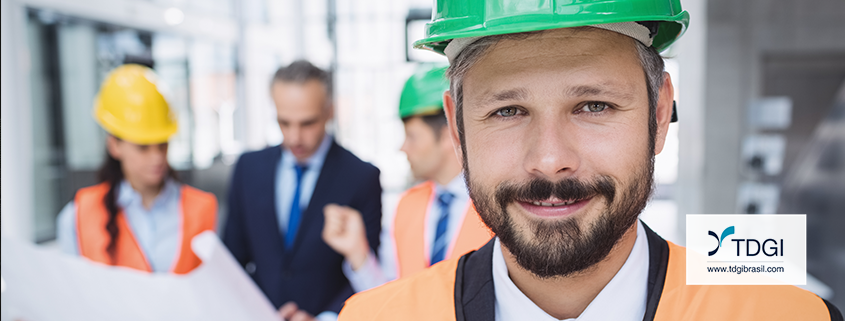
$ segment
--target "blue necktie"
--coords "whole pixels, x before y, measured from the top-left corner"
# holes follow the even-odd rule
[[[289,250],[292,248],[301,219],[300,197],[302,186],[302,178],[305,171],[307,171],[307,166],[296,164],[294,166],[296,174],[296,185],[289,215],[289,221],[286,234],[285,235],[285,249]]]
[[[444,259],[448,243],[446,232],[448,228],[449,212],[449,206],[454,198],[454,195],[448,192],[444,192],[437,197],[438,201],[438,206],[440,214],[438,219],[434,241],[431,250],[432,252],[430,262],[431,266],[441,261]]]

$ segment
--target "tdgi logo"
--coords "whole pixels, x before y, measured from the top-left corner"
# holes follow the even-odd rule
[[[806,214],[757,214],[751,215],[735,214],[688,214],[686,218],[686,285],[743,285],[784,284],[801,285],[807,283],[806,264]]]
[[[769,238],[762,242],[762,243],[756,239],[747,238],[749,239],[731,239],[730,241],[736,242],[737,248],[737,256],[741,256],[741,243],[745,241],[746,247],[745,256],[757,256],[762,251],[763,254],[770,257],[773,256],[783,256],[783,239],[780,239],[780,242],[774,239]],[[718,236],[714,231],[708,231],[708,235],[712,236],[718,240],[718,246],[713,250],[708,252],[708,256],[712,256],[715,255],[724,243],[724,239],[728,236],[735,234],[735,226],[731,226],[722,231],[721,236]],[[770,247],[767,247],[770,242],[774,245]],[[752,251],[752,247],[754,247],[753,253]]]
[[[717,239],[718,243],[718,246],[713,250],[708,252],[708,256],[712,256],[718,252],[722,245],[722,242],[726,237],[735,233],[735,226],[731,226],[727,228],[721,233],[721,237],[719,237],[716,233],[712,231],[708,231],[708,234],[712,236]]]

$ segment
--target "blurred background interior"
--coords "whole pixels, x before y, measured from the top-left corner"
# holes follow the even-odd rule
[[[283,140],[269,93],[270,78],[277,68],[301,57],[333,72],[336,114],[331,130],[343,146],[381,169],[385,217],[389,222],[399,194],[414,183],[404,154],[399,150],[405,135],[396,111],[402,85],[418,62],[446,60],[432,53],[411,49],[411,42],[421,38],[432,9],[428,0],[2,0],[2,236],[50,245],[56,237],[55,217],[78,188],[95,184],[95,172],[104,157],[105,132],[91,118],[92,101],[107,71],[128,62],[152,66],[165,83],[170,107],[178,111],[180,132],[170,141],[168,159],[186,183],[216,194],[221,203],[220,223],[225,222],[226,190],[232,166],[242,152],[278,144]],[[692,16],[689,32],[665,54],[675,84],[680,122],[671,125],[669,139],[656,164],[657,192],[642,218],[671,242],[684,243],[685,214],[807,214],[809,288],[842,308],[845,304],[845,157],[845,0],[685,0],[682,5]]]

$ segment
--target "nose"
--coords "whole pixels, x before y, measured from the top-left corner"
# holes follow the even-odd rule
[[[576,136],[574,135],[577,128],[570,124],[566,124],[560,117],[538,117],[533,119],[529,130],[526,135],[527,153],[524,162],[525,170],[533,175],[553,181],[557,181],[570,176],[577,171],[581,164],[581,159],[578,152]]]
[[[284,133],[284,137],[283,138],[285,141],[287,146],[296,146],[300,144],[301,136],[301,127],[299,126],[291,126],[291,127],[288,131]]]
[[[400,149],[400,151],[405,152],[406,154],[408,153],[409,145],[409,139],[406,137]]]
[[[151,146],[148,150],[150,155],[154,161],[156,165],[167,162],[167,154],[168,144],[164,143],[165,144],[160,144]]]

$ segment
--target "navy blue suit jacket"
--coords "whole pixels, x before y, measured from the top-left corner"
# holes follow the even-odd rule
[[[251,275],[253,279],[277,309],[286,302],[293,301],[302,309],[315,316],[324,311],[339,312],[347,298],[354,293],[342,270],[343,256],[335,252],[321,238],[324,222],[323,207],[330,203],[349,206],[361,212],[365,224],[367,239],[374,252],[378,249],[381,224],[381,190],[378,168],[361,160],[348,151],[332,141],[309,203],[304,211],[292,250],[285,251],[284,238],[278,223],[275,204],[276,188],[275,180],[277,165],[282,155],[282,148],[278,146],[243,154],[235,167],[228,196],[228,216],[223,238],[225,244],[243,267],[252,262],[255,268]]]

